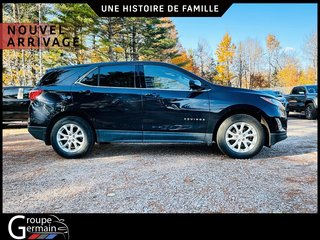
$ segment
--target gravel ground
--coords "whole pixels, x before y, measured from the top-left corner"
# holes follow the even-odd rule
[[[27,132],[26,128],[8,128],[3,130],[3,209],[4,213],[19,212],[29,212],[40,213],[44,212],[69,213],[154,212],[158,213],[169,212],[197,212],[208,213],[215,212],[272,213],[276,212],[297,213],[317,213],[317,122],[291,117],[289,121],[288,139],[275,145],[271,149],[265,148],[255,158],[248,160],[235,160],[222,155],[216,146],[172,144],[122,144],[96,145],[92,155],[85,159],[75,160],[67,160],[56,155],[51,146],[45,146],[43,142],[33,139]]]

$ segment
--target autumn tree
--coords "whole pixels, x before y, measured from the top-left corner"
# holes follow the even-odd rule
[[[34,49],[18,49],[14,50],[10,49],[11,50],[3,50],[3,83],[7,85],[34,85],[39,79],[42,74],[43,70],[43,65],[45,65],[46,61],[42,59],[42,55],[40,55],[38,50]],[[13,22],[18,23],[25,23],[44,22],[48,21],[47,15],[51,12],[48,4],[30,4],[24,3],[20,4],[12,3],[3,3],[3,21],[9,23]],[[49,53],[46,50],[45,53]]]
[[[309,67],[301,72],[299,80],[298,79],[299,85],[313,84],[315,83],[315,79],[317,78],[315,74],[314,68],[313,67]]]
[[[299,62],[297,58],[291,55],[286,55],[285,58],[284,62],[284,66],[277,72],[277,77],[279,81],[279,85],[283,87],[289,87],[294,86],[299,84],[299,80],[301,79],[301,71],[299,68]]]
[[[216,69],[217,71],[217,75],[215,76],[215,80],[219,82],[225,83],[230,86],[231,84],[231,80],[233,77],[233,75],[231,71],[231,65],[234,57],[235,51],[235,46],[231,41],[231,36],[227,33],[226,33],[219,44],[215,53],[216,53],[217,59],[217,65]]]
[[[304,45],[304,46],[303,50],[305,55],[310,62],[311,63],[311,67],[314,71],[314,75],[315,77],[314,81],[317,81],[318,59],[318,45],[317,36],[317,32],[314,32],[309,36]]]
[[[178,44],[177,45],[177,49],[178,53],[171,59],[170,63],[174,64],[187,70],[192,72],[193,71],[195,66],[193,65],[195,64],[193,59],[191,55],[189,55],[185,49],[184,49],[180,43]]]
[[[279,59],[280,49],[281,49],[279,40],[277,39],[275,35],[271,34],[268,34],[266,38],[267,55],[268,61],[268,81],[269,87],[276,85],[272,78],[274,76],[276,76],[277,72],[279,69]]]
[[[261,70],[261,65],[263,54],[263,49],[260,44],[258,40],[249,38],[244,41],[244,44],[245,50],[247,53],[247,70],[246,72],[249,85],[249,88],[253,88],[254,85],[255,75],[259,74]]]
[[[245,44],[243,42],[239,42],[236,48],[236,50],[233,65],[234,71],[238,81],[238,85],[241,89],[243,86],[243,81],[246,77],[246,73],[248,68],[248,59],[247,52],[245,48]]]

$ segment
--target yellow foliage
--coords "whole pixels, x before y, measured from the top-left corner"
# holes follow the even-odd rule
[[[172,60],[171,58],[171,63],[179,66],[189,71],[196,73],[195,70],[194,62],[193,61],[192,56],[189,56],[186,51],[182,51],[179,56],[175,57]]]
[[[284,68],[283,68],[277,73],[277,77],[279,81],[279,84],[284,87],[294,86],[298,84],[300,77],[300,73],[298,69],[295,64],[289,63],[287,64],[286,64]]]
[[[235,46],[231,41],[231,36],[227,33],[226,33],[219,44],[215,53],[216,53],[217,57],[217,66],[216,71],[217,69],[217,75],[215,76],[215,80],[225,82],[225,81],[229,83],[233,76],[230,70],[233,59],[235,52]]]
[[[280,47],[280,43],[275,36],[276,35],[268,34],[268,35],[266,39],[267,48],[272,51],[279,48]]]
[[[310,67],[309,68],[302,72],[299,79],[299,85],[311,84],[315,84],[316,77],[316,73],[314,68]]]
[[[309,68],[304,71],[300,71],[296,65],[292,63],[289,63],[285,65],[285,67],[278,72],[277,76],[280,85],[286,87],[290,87],[298,85],[312,84],[316,84],[315,83],[316,76],[314,68],[309,67]]]

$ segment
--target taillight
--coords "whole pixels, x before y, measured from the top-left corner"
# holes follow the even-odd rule
[[[32,102],[33,101],[44,91],[39,89],[37,90],[31,90],[29,93],[29,98]]]

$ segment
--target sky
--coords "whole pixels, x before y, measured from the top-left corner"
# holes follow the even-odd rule
[[[213,52],[214,52],[226,31],[231,35],[233,44],[248,38],[257,39],[264,48],[267,34],[274,34],[280,42],[282,48],[299,57],[302,63],[306,65],[306,60],[302,52],[302,48],[306,40],[311,34],[317,30],[317,4],[233,4],[222,17],[173,17],[171,18],[176,26],[179,35],[179,39],[185,49],[195,49],[199,40],[203,39],[207,41]]]

